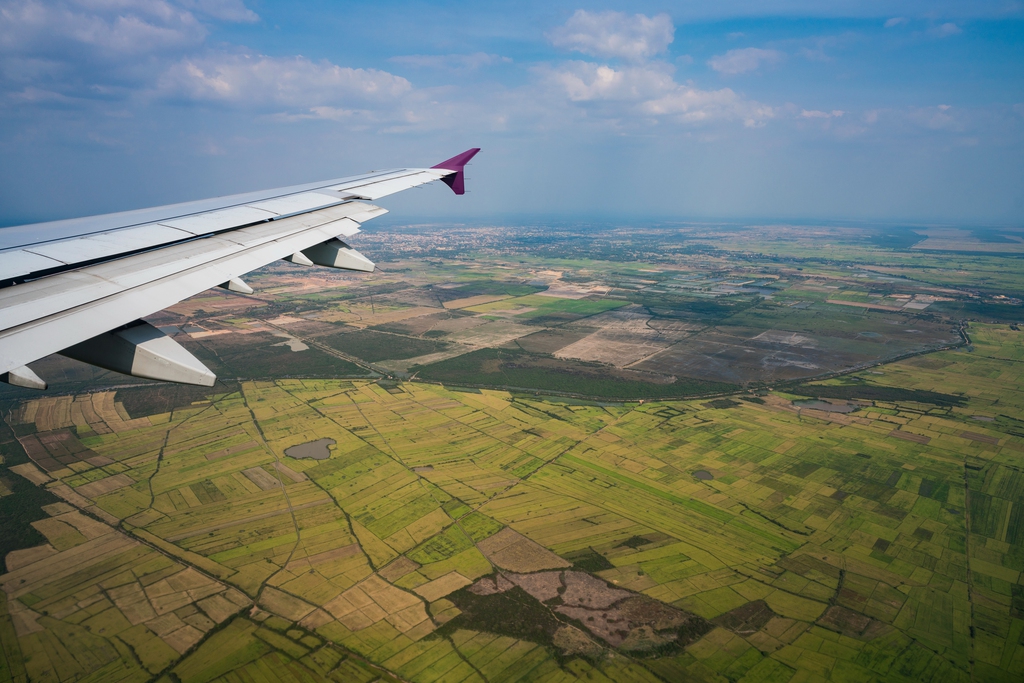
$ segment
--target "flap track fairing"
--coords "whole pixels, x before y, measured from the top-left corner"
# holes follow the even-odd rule
[[[333,239],[302,251],[302,253],[316,265],[334,268],[364,272],[374,272],[375,264],[359,252],[353,249],[344,242],[338,239]]]
[[[222,288],[234,292],[249,295],[254,293],[253,289],[238,277],[233,277],[218,286]]]
[[[139,321],[122,329],[104,333],[63,350],[60,354],[73,359],[124,374],[142,378],[204,386],[213,386],[217,377],[186,349],[155,327],[143,321]]]

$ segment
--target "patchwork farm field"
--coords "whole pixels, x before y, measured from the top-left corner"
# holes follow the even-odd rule
[[[146,383],[54,356],[34,366],[52,387],[47,394],[0,386],[0,681],[153,681],[158,683],[364,681],[920,682],[1019,681],[1024,670],[1024,307],[1019,256],[975,249],[984,240],[909,229],[687,225],[642,228],[397,228],[360,234],[358,247],[383,266],[370,276],[275,264],[251,276],[255,296],[209,291],[150,319],[208,364],[221,378],[214,389]]]
[[[29,525],[38,540],[6,538],[6,574],[0,576],[0,673],[7,680],[182,681],[314,680],[915,681],[1017,680],[1024,667],[1024,483],[1019,464],[1024,449],[1023,334],[1003,324],[970,326],[971,345],[796,389],[740,393],[727,399],[596,403],[482,389],[457,391],[415,381],[309,380],[253,381],[161,413],[129,414],[115,391],[24,400],[11,414],[3,448],[13,485],[35,489],[49,499]],[[330,439],[327,459],[290,458],[289,447]]]

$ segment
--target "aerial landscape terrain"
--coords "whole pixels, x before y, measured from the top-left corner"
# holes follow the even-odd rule
[[[0,432],[0,680],[191,683],[261,681],[691,681],[756,683],[796,681],[1019,681],[1024,670],[1024,421],[1024,229],[859,224],[552,222],[372,226],[352,242],[379,265],[372,275],[278,263],[251,274],[252,296],[214,289],[148,318],[217,372],[214,388],[147,382],[54,356],[35,365],[49,392],[3,387]]]
[[[0,683],[1024,683],[1024,0],[519,0],[311,0],[0,0]]]

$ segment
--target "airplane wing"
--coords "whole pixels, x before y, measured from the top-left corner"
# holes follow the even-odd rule
[[[375,265],[341,240],[357,233],[362,223],[387,211],[367,202],[440,179],[457,194],[464,194],[464,167],[480,149],[471,149],[431,168],[407,168],[373,172],[353,177],[122,213],[0,229],[0,380],[17,386],[45,389],[47,385],[27,364],[56,353],[122,373],[151,379],[212,386],[217,378],[196,357],[141,318],[218,285],[235,292],[253,293],[240,276],[282,258],[298,264],[372,272]]]

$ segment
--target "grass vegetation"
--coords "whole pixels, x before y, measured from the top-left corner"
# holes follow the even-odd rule
[[[404,359],[436,353],[449,348],[449,344],[423,339],[369,330],[356,330],[324,338],[325,343],[339,350],[370,362],[375,362],[388,359]]]
[[[53,494],[12,473],[3,477],[3,493],[0,497],[0,546],[0,557],[5,557],[10,552],[39,545],[47,540],[31,523],[48,517],[42,507],[59,501]],[[30,463],[29,459],[18,442],[10,425],[5,422],[0,424],[0,456],[2,463],[0,471],[7,470],[12,466]]]
[[[438,630],[439,637],[452,634],[459,630],[465,630],[490,633],[544,645],[551,645],[553,635],[562,623],[549,609],[518,587],[493,595],[477,595],[465,589],[454,592],[448,597],[462,613]]]
[[[279,337],[268,334],[247,335],[244,345],[239,340],[222,337],[212,337],[201,339],[199,344],[190,345],[190,350],[220,376],[231,378],[269,378],[285,376],[316,377],[366,377],[366,370],[346,360],[328,354],[316,348],[309,348],[299,352],[294,351]]]
[[[856,399],[897,403],[915,402],[943,406],[965,406],[969,400],[964,396],[932,391],[881,386],[858,383],[856,384],[807,384],[794,388],[794,393],[801,393],[820,398],[847,399]]]
[[[479,281],[463,285],[454,290],[466,296],[479,295],[501,295],[511,297],[523,297],[543,291],[546,287],[516,282],[496,281],[487,277]]]
[[[616,373],[598,365],[528,353],[520,349],[497,349],[484,349],[424,366],[415,366],[412,370],[418,378],[448,383],[533,389],[604,398],[639,398],[646,399],[669,396],[695,395],[735,390],[736,386],[681,377],[670,383],[656,383],[656,376],[645,382],[638,373]]]

